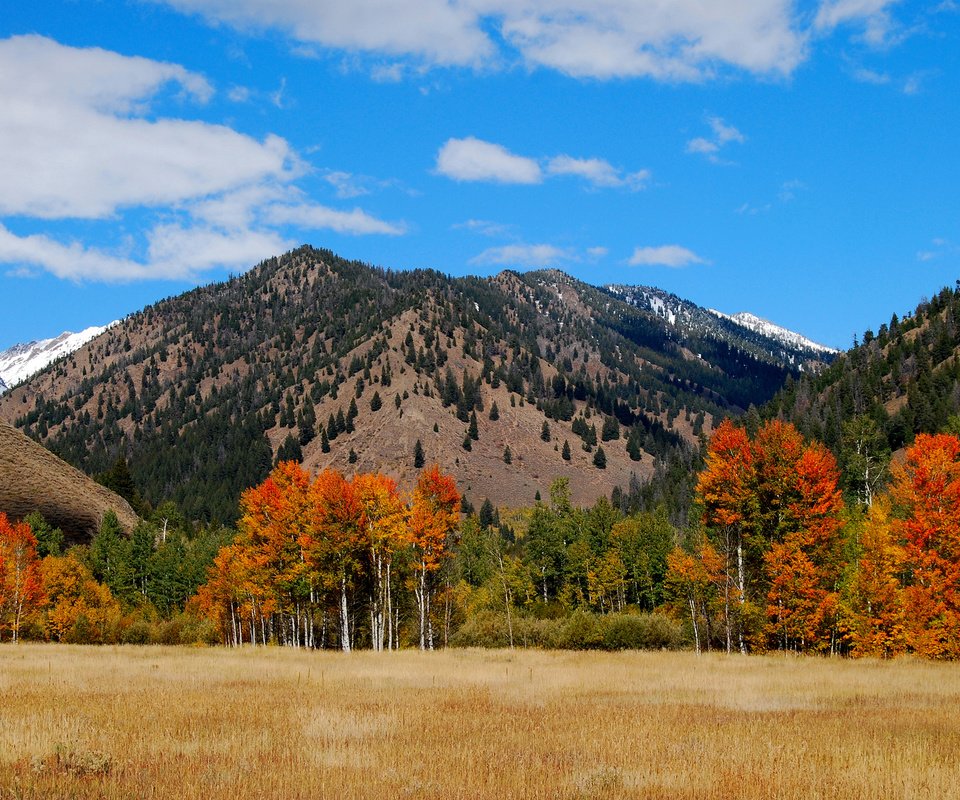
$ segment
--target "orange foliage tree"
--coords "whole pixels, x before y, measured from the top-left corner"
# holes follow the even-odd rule
[[[923,656],[938,658],[955,658],[960,656],[960,439],[952,435],[918,435],[914,445],[907,449],[904,462],[894,466],[891,496],[897,508],[894,530],[902,540],[905,552],[905,639],[909,649]]]
[[[419,615],[419,643],[421,649],[433,649],[434,643],[431,616],[431,602],[435,589],[433,577],[439,569],[448,550],[449,540],[459,523],[460,496],[452,477],[443,475],[436,464],[423,471],[416,486],[410,511],[409,540],[413,547],[416,570],[414,589]]]
[[[716,602],[721,590],[728,585],[723,559],[710,542],[703,538],[692,554],[676,546],[667,556],[667,566],[666,585],[668,593],[677,601],[686,604],[691,620],[696,653],[700,653],[705,648],[710,650],[712,607]]]
[[[107,586],[96,581],[90,569],[71,554],[62,557],[48,556],[41,561],[40,568],[46,600],[39,616],[47,638],[80,643],[102,643],[113,640],[122,616],[120,605],[114,597]]]
[[[360,474],[355,476],[352,483],[355,496],[362,509],[364,541],[368,555],[371,578],[370,615],[372,645],[374,650],[391,649],[397,645],[396,633],[397,627],[394,616],[392,582],[392,571],[394,557],[404,544],[407,526],[407,508],[400,498],[396,483],[389,477],[379,474]]]
[[[43,602],[44,594],[37,553],[37,541],[28,523],[20,522],[11,524],[5,514],[0,513],[0,641],[4,631],[8,631],[14,643],[18,640],[21,626],[26,616]]]
[[[368,588],[371,645],[375,650],[399,646],[399,614],[393,594],[396,555],[407,551],[419,566],[417,584],[429,610],[431,577],[447,555],[447,540],[459,522],[459,497],[454,482],[435,467],[423,472],[409,508],[401,499],[394,480],[382,475],[357,475],[349,480],[335,470],[324,470],[313,479],[295,462],[281,462],[264,482],[242,494],[237,539],[217,555],[207,580],[191,601],[193,609],[219,626],[224,643],[235,645],[275,640],[285,645],[315,647],[326,642],[328,609],[335,609],[337,642],[344,651],[354,647],[358,590]],[[420,631],[429,631],[429,622],[420,617]]]
[[[906,652],[906,615],[903,586],[901,580],[906,565],[906,552],[893,531],[888,497],[882,496],[871,503],[860,538],[860,548],[848,593],[844,617],[853,656],[892,657]]]
[[[775,419],[762,425],[752,440],[744,430],[727,421],[720,423],[710,443],[705,466],[698,479],[697,498],[703,510],[702,520],[723,564],[723,616],[727,649],[763,648],[768,640],[777,646],[802,649],[837,647],[842,499],[838,486],[839,474],[833,456],[819,444],[806,444],[793,425]]]

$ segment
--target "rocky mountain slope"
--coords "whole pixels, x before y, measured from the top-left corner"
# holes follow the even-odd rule
[[[130,533],[137,522],[137,518],[127,501],[97,483],[6,423],[0,421],[0,512],[6,513],[11,519],[19,519],[34,511],[40,511],[48,523],[62,530],[67,544],[88,543],[98,529],[107,510],[114,510],[125,532]]]
[[[712,330],[680,330],[657,313],[554,270],[454,280],[433,271],[392,272],[341,259],[329,252],[306,247],[259,265],[245,275],[170,298],[133,315],[0,398],[0,414],[90,474],[106,470],[121,451],[127,454],[134,479],[147,502],[175,499],[192,518],[232,520],[240,490],[261,480],[277,457],[295,457],[312,469],[383,470],[408,487],[418,471],[419,455],[453,473],[466,496],[477,505],[486,497],[499,505],[530,504],[557,476],[569,477],[574,501],[584,503],[652,472],[656,459],[696,444],[718,417],[767,401],[802,364],[783,355],[783,346],[758,334],[727,336],[714,315]]]

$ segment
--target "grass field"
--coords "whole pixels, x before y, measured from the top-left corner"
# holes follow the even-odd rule
[[[960,667],[954,664],[695,655],[691,653],[588,653],[465,651],[338,654],[267,649],[108,648],[25,644],[0,646],[0,798],[470,798],[787,798],[960,798]]]

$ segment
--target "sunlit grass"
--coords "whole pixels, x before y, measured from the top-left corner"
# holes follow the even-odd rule
[[[137,647],[101,648],[26,644],[0,647],[0,797],[353,798],[425,797],[436,798],[808,798],[957,797],[956,765],[960,762],[960,672],[955,665],[915,661],[884,662],[657,653],[581,653],[482,651],[351,653]]]

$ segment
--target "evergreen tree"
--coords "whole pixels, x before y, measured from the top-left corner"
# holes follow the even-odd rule
[[[512,453],[511,449],[509,445],[507,445],[504,450],[503,455],[503,460],[505,464],[512,464]]]
[[[468,437],[475,441],[479,440],[478,422],[476,412],[472,411],[470,415],[470,422],[468,430]]]
[[[561,453],[563,460],[567,461],[571,461],[571,453],[569,441],[565,439]]]
[[[549,442],[551,439],[551,432],[549,424],[546,420],[544,420],[542,426],[540,437],[544,442]]]
[[[415,445],[414,452],[414,467],[417,469],[423,468],[425,461],[425,456],[421,440],[418,438]]]
[[[598,469],[605,469],[607,463],[605,454],[603,450],[602,446],[599,446],[594,454],[593,463]]]
[[[379,411],[382,406],[382,401],[378,391],[375,391],[370,403],[371,412],[375,412]]]
[[[498,406],[495,400],[491,406],[489,413],[489,418],[491,421],[495,421],[499,420],[500,414]]]

